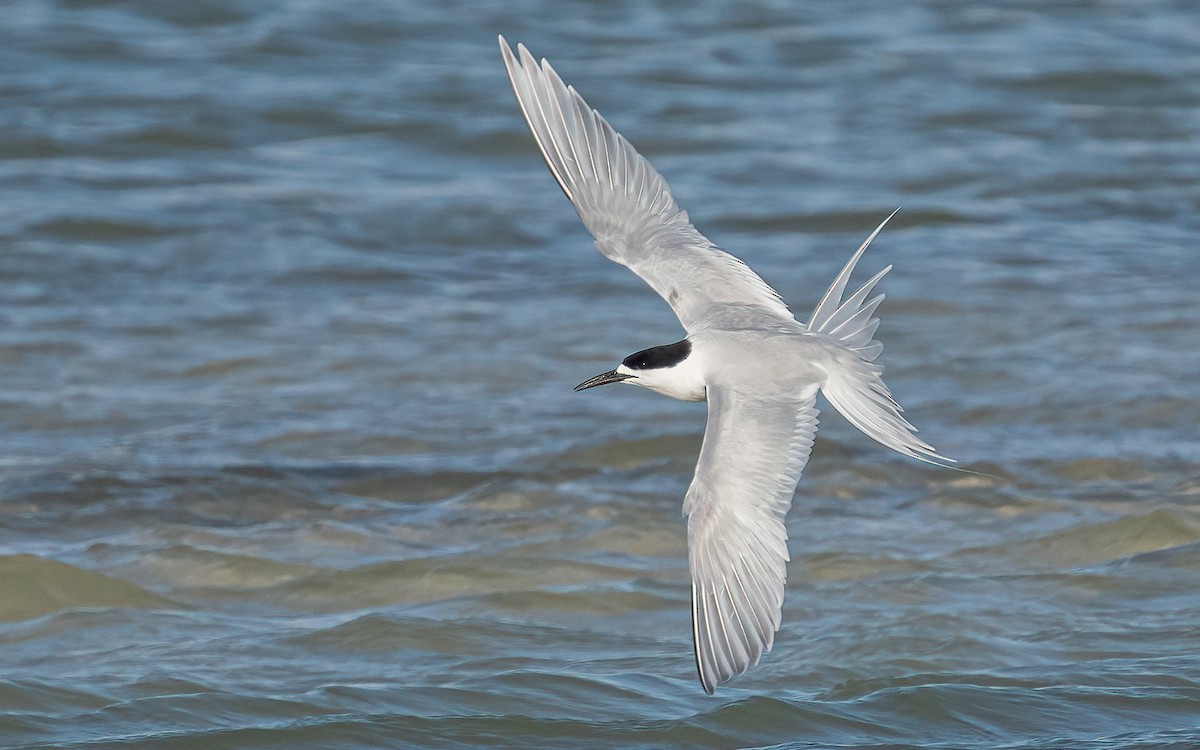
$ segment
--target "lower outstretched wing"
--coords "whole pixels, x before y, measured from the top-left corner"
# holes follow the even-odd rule
[[[708,420],[696,472],[683,507],[688,516],[689,561],[692,579],[694,645],[700,682],[710,695],[718,685],[751,668],[771,646],[780,623],[788,557],[784,518],[791,504],[795,487],[807,462],[818,425],[815,387],[795,398],[746,393],[722,385],[708,388]]]

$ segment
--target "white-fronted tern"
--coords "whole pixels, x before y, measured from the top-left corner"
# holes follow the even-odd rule
[[[542,59],[540,65],[522,44],[515,55],[501,35],[500,48],[519,106],[552,173],[606,258],[628,267],[669,303],[687,333],[683,341],[634,353],[614,369],[581,383],[576,390],[619,382],[640,386],[676,399],[708,402],[708,418],[697,466],[682,507],[687,516],[694,648],[700,682],[707,693],[753,666],[772,645],[780,624],[788,555],[784,518],[812,446],[818,423],[815,401],[818,391],[861,432],[897,452],[930,463],[951,462],[918,437],[882,379],[881,344],[872,339],[880,321],[873,316],[884,295],[870,296],[890,264],[843,300],[849,277],[866,248],[895,212],[884,220],[851,257],[820,300],[806,324],[798,322],[776,292],[739,259],[718,249],[694,228],[657,171]]]

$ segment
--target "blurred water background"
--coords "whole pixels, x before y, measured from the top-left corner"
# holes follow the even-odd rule
[[[0,748],[762,747],[795,748],[1192,748],[1200,746],[1200,260],[1200,14],[1185,0],[1034,2],[507,2],[11,0],[0,33]],[[905,207],[866,256],[864,273],[893,262],[880,334],[891,387],[932,444],[995,480],[934,469],[886,452],[828,411],[789,520],[793,556],[783,630],[762,665],[710,699],[693,677],[682,501],[704,427],[704,408],[621,387],[575,395],[570,388],[633,351],[680,338],[671,311],[633,275],[600,257],[545,168],[518,114],[497,53],[498,32],[546,57],[663,172],[700,229],[760,272],[804,318],[840,265],[887,211]]]

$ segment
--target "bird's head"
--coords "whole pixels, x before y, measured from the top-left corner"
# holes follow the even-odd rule
[[[676,343],[647,349],[628,356],[616,369],[597,375],[576,386],[577,391],[611,383],[623,382],[643,387],[675,399],[690,401],[705,401],[705,386],[698,364],[692,356],[692,344],[686,339]]]

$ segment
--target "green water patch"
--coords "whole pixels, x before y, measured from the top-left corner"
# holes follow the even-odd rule
[[[34,618],[64,609],[79,608],[107,608],[120,607],[154,609],[159,608],[178,608],[174,602],[128,582],[52,560],[30,555],[10,555],[0,557],[0,621],[16,621]]]

